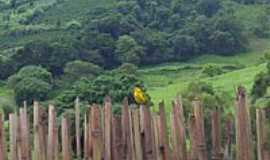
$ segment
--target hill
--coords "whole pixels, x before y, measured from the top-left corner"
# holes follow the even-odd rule
[[[254,76],[265,68],[263,56],[269,49],[270,24],[269,17],[269,4],[258,1],[251,2],[232,0],[221,1],[211,0],[179,1],[168,0],[167,3],[156,0],[151,1],[97,0],[46,0],[0,0],[0,30],[0,77],[2,82],[0,88],[0,94],[3,98],[0,102],[14,104],[14,100],[19,104],[21,99],[26,99],[32,96],[45,103],[56,102],[62,106],[69,108],[71,103],[79,92],[83,100],[93,103],[102,101],[99,97],[109,94],[120,104],[120,100],[129,93],[133,85],[144,83],[155,105],[162,98],[166,98],[166,104],[178,92],[184,91],[190,82],[199,80],[212,84],[216,90],[228,92],[232,97],[234,86],[242,84],[250,88],[254,80]],[[211,76],[203,73],[207,69],[213,69],[218,72]],[[125,65],[130,63],[139,66],[138,77],[135,73],[135,66]],[[48,90],[46,94],[37,89],[42,87]],[[111,88],[118,90],[112,93],[108,93]],[[29,76],[23,77],[24,70]],[[50,78],[44,80],[44,74]],[[125,73],[130,69],[134,72]],[[38,69],[42,74],[36,73]]]

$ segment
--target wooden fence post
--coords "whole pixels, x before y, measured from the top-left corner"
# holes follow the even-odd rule
[[[160,146],[161,141],[160,141],[161,139],[159,134],[160,132],[160,116],[158,115],[153,115],[153,121],[154,135],[155,147],[154,145],[155,149],[155,154],[156,160],[163,160],[163,156],[162,151],[160,147],[161,145]]]
[[[159,147],[161,151],[162,157],[163,160],[168,160],[172,159],[170,157],[168,141],[167,131],[166,118],[165,110],[164,106],[164,102],[160,102],[162,103],[159,103],[159,129],[160,145]]]
[[[29,143],[29,130],[27,114],[27,109],[25,106],[24,108],[20,108],[20,115],[19,117],[20,131],[19,135],[20,133],[21,143],[21,152],[22,160],[30,160],[31,158],[31,151]]]
[[[75,119],[76,135],[76,156],[78,160],[82,159],[81,158],[81,140],[80,125],[80,109],[79,98],[77,97],[75,101]]]
[[[256,109],[256,122],[257,140],[257,152],[258,160],[268,160],[270,157],[270,151],[266,146],[267,141],[269,136],[267,134],[266,127],[265,129],[266,120],[265,111],[262,109]]]
[[[84,148],[83,154],[84,154],[83,158],[84,156],[84,160],[88,160],[89,152],[89,150],[88,145],[89,147],[88,142],[89,142],[88,140],[89,136],[88,132],[89,132],[88,126],[87,115],[86,113],[84,116],[84,143],[83,148],[84,146],[83,150]]]
[[[103,157],[103,139],[102,135],[103,135],[102,131],[101,120],[101,116],[100,107],[96,106],[98,105],[93,105],[91,111],[91,133],[92,137],[93,151],[93,160],[101,160]]]
[[[141,141],[142,141],[141,137],[140,128],[140,114],[138,109],[135,109],[132,113],[133,128],[134,138],[134,143],[135,155],[135,159],[138,160],[143,160],[143,153]]]
[[[111,101],[110,97],[106,97],[104,100],[104,136],[105,134],[104,138],[105,146],[104,145],[105,153],[104,160],[111,160],[112,158],[112,152],[111,154],[112,146],[112,116]]]
[[[221,143],[221,133],[220,128],[221,130],[220,121],[220,115],[218,111],[216,110],[214,110],[211,114],[212,133],[212,159],[215,160],[222,160]]]
[[[17,122],[18,124],[17,115],[15,114],[9,114],[9,119],[10,131],[9,135],[10,133],[10,156],[11,160],[16,160],[18,159],[17,150],[17,130],[18,126]]]
[[[154,137],[152,137],[152,130],[153,128],[152,123],[152,119],[150,110],[148,106],[141,106],[141,126],[141,130],[143,137],[142,135],[143,149],[143,155],[144,153],[143,159],[148,160],[153,160],[155,159],[154,154]]]
[[[112,159],[115,160],[123,160],[123,155],[122,150],[123,152],[122,143],[122,130],[121,121],[121,117],[116,116],[112,118]]]
[[[236,160],[251,160],[252,158],[252,151],[251,144],[252,146],[251,137],[251,133],[249,113],[246,103],[246,97],[245,90],[243,87],[239,87],[237,92],[236,107]]]
[[[5,141],[5,137],[4,128],[4,124],[2,115],[0,112],[0,160],[5,160],[6,158]]]
[[[58,140],[58,131],[56,121],[56,115],[54,106],[50,105],[49,106],[49,111],[48,132],[48,137],[47,154],[47,159],[50,160],[55,160],[58,156],[57,157],[58,151],[58,144],[57,146]]]
[[[173,149],[173,153],[175,160],[180,160],[185,159],[187,158],[186,154],[186,147],[185,128],[184,119],[183,108],[181,103],[179,97],[172,103],[173,110],[172,108],[172,116],[171,114],[172,122],[172,137]]]
[[[62,154],[63,160],[71,160],[71,152],[70,148],[71,146],[69,134],[69,126],[68,121],[66,117],[63,117],[61,123],[61,127],[62,143]]]
[[[197,144],[198,156],[199,160],[206,160],[208,159],[206,147],[205,131],[204,124],[204,119],[203,108],[201,102],[197,100],[193,101],[194,116],[195,120],[197,136],[198,136],[196,140],[197,140]]]
[[[47,160],[46,153],[46,146],[47,148],[46,141],[46,132],[44,120],[45,113],[44,109],[39,106],[38,102],[34,102],[34,125],[33,123],[34,129],[34,159],[43,160]]]
[[[233,129],[233,123],[232,116],[230,115],[228,115],[225,122],[225,141],[224,154],[223,158],[224,160],[228,160],[232,159],[232,145]]]
[[[195,117],[196,116],[192,115],[189,120],[189,130],[191,145],[191,150],[188,158],[191,160],[198,160],[198,148],[197,141],[198,143],[197,137],[198,139],[196,128],[196,122]]]
[[[128,106],[128,102],[127,98],[125,98],[122,109],[122,121],[121,119],[122,127],[122,139],[123,149],[122,154],[123,152],[123,158],[121,159],[128,160],[132,160],[132,149],[130,129],[130,115]]]

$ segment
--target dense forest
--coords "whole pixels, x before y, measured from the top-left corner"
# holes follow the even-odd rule
[[[43,1],[42,6],[36,5],[40,2],[33,0],[15,1],[0,0],[1,16],[3,20],[0,26],[2,39],[0,62],[0,79],[10,88],[14,91],[16,103],[20,106],[25,99],[29,104],[36,100],[43,101],[47,103],[55,103],[61,111],[72,106],[77,95],[86,103],[101,103],[104,96],[110,95],[115,102],[121,102],[125,96],[129,96],[132,89],[136,84],[147,90],[143,82],[138,76],[138,67],[142,67],[170,62],[183,62],[202,55],[216,55],[229,56],[248,51],[250,37],[266,38],[270,37],[269,19],[270,11],[269,0],[145,0],[119,0],[104,2],[111,5],[100,5],[87,10],[83,15],[66,22],[64,15],[73,10],[64,10],[62,18],[60,13],[52,15],[59,18],[51,20],[44,18],[48,14],[54,14],[54,7],[69,2],[64,0],[52,1]],[[264,6],[264,11],[257,19],[257,24],[247,25],[237,19],[236,13],[242,6],[255,6],[258,5]],[[210,65],[203,70],[211,77],[224,72],[218,68]],[[38,39],[30,37],[30,41],[19,38],[36,35]],[[205,91],[211,95],[215,95],[211,88]],[[55,37],[50,34],[46,35],[49,31],[57,33]],[[209,88],[199,84],[198,88]],[[31,12],[26,9],[31,8]],[[14,46],[14,36],[16,42]],[[42,19],[46,19],[41,23]]]

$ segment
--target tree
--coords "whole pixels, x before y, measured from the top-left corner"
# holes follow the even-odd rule
[[[131,36],[125,35],[119,38],[116,43],[116,50],[117,56],[120,62],[125,63],[141,64],[140,63],[144,53],[143,49]]]
[[[17,73],[13,75],[8,78],[8,85],[11,87],[15,86],[18,83],[22,80],[28,78],[35,78],[43,81],[47,83],[52,83],[52,76],[50,72],[49,72],[45,69],[39,66],[26,66],[22,68],[17,72]]]
[[[43,68],[38,66],[26,66],[21,69],[18,73],[8,78],[8,85],[12,88],[14,89],[15,97],[17,104],[21,105],[23,101],[27,101],[30,105],[34,100],[43,101],[41,100],[46,100],[49,93],[52,87],[51,82],[52,84],[52,76],[50,72]]]
[[[23,47],[24,48],[18,50],[11,58],[15,61],[16,68],[20,68],[24,66],[31,65],[39,65],[49,70],[54,76],[61,75],[63,72],[63,68],[65,64],[66,63],[76,58],[77,55],[76,52],[72,46],[64,45],[66,44],[54,43],[48,44],[48,43],[41,41],[36,41],[28,43]]]
[[[198,46],[196,41],[194,37],[186,35],[175,34],[170,40],[170,42],[172,45],[174,50],[174,54],[177,59],[183,59],[188,58],[192,56],[198,52]]]
[[[23,79],[16,84],[14,88],[16,103],[20,105],[25,101],[29,104],[32,104],[34,100],[39,101],[43,101],[47,99],[48,93],[49,93],[51,89],[51,85],[48,83],[36,78],[26,78],[24,79]]]
[[[92,79],[93,78],[94,78],[103,72],[103,69],[96,65],[92,63],[87,62],[78,60],[76,60],[74,61],[68,62],[65,66],[64,71],[65,75],[73,79],[77,79],[83,77]]]
[[[218,0],[199,0],[198,5],[197,3],[197,8],[199,12],[200,13],[205,15],[209,17],[210,17],[217,13],[218,11],[221,7],[220,1]]]

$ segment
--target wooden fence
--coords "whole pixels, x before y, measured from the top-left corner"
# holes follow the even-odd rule
[[[265,110],[261,109],[257,109],[256,114],[256,135],[252,135],[249,112],[246,102],[246,97],[243,89],[239,88],[237,94],[235,109],[236,113],[235,118],[229,116],[224,123],[221,123],[221,113],[217,110],[213,110],[211,114],[211,131],[205,129],[203,107],[200,101],[193,101],[193,114],[189,119],[185,120],[181,100],[178,98],[172,102],[172,111],[170,117],[166,117],[164,103],[159,103],[159,113],[152,113],[148,107],[141,106],[139,109],[130,108],[126,99],[124,102],[121,116],[113,115],[111,105],[110,99],[106,97],[103,108],[93,104],[89,109],[89,113],[81,114],[78,100],[76,100],[75,107],[75,126],[71,126],[70,121],[66,116],[62,116],[60,126],[57,122],[56,112],[54,106],[50,105],[47,113],[36,101],[33,106],[33,118],[29,117],[25,107],[20,109],[18,113],[10,114],[8,125],[9,131],[4,130],[3,116],[0,113],[0,160],[62,160],[82,159],[89,160],[197,160],[206,160],[210,159],[217,160],[251,160],[255,159],[262,160],[270,160],[270,152],[266,145],[268,137],[265,126],[266,122]],[[206,137],[211,134],[211,150],[207,149]],[[257,146],[253,144],[252,137],[256,137]],[[258,154],[253,154],[255,147]],[[29,123],[31,118],[34,123]],[[84,119],[82,124],[80,119]]]

